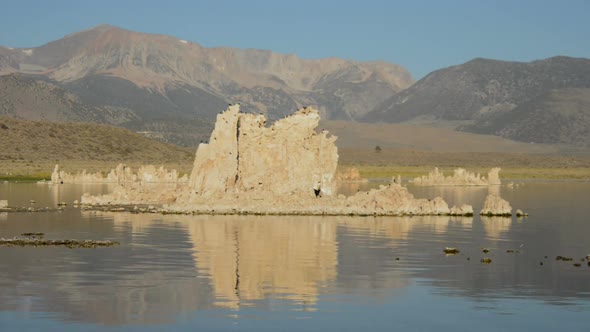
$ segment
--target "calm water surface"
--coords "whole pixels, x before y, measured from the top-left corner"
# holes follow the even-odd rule
[[[464,217],[300,217],[135,215],[124,213],[83,212],[70,206],[63,212],[41,213],[0,213],[0,237],[11,238],[25,232],[44,232],[47,239],[109,239],[121,242],[119,247],[87,249],[0,247],[0,331],[112,330],[116,331],[211,330],[326,331],[388,330],[493,331],[502,330],[587,331],[590,314],[590,266],[582,258],[590,253],[590,183],[529,182],[516,189],[497,188],[513,206],[531,214],[527,219]],[[54,206],[61,201],[72,202],[86,192],[106,192],[109,186],[49,185],[9,183],[0,185],[0,199],[8,199],[11,206],[27,206],[32,198],[36,206]],[[469,203],[478,212],[487,193],[487,188],[421,188],[409,186],[410,191],[419,197],[443,196],[450,204]],[[441,249],[448,246],[458,247],[462,253],[446,257]],[[554,261],[557,255],[574,257],[574,262]],[[492,265],[479,263],[482,257],[492,257]],[[490,248],[490,254],[482,254],[482,248]],[[506,253],[510,249],[520,253]]]

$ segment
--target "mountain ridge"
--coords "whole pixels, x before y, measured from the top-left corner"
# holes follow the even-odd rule
[[[78,96],[81,102],[98,109],[109,109],[114,112],[131,113],[135,116],[128,124],[122,122],[114,124],[140,131],[152,131],[154,118],[160,121],[158,128],[168,128],[169,133],[153,133],[157,137],[186,146],[194,146],[209,133],[216,115],[229,103],[241,103],[243,111],[264,114],[271,121],[281,118],[303,106],[317,105],[323,118],[353,120],[361,117],[380,102],[413,83],[411,75],[401,66],[381,61],[364,62],[340,59],[335,57],[319,59],[303,59],[293,54],[285,55],[266,50],[220,47],[206,48],[196,43],[164,35],[135,32],[108,25],[99,26],[70,34],[62,38],[34,48],[0,48],[0,75],[19,73],[50,83]],[[196,124],[191,129],[186,126],[191,123]],[[180,133],[171,135],[177,128]],[[195,136],[196,131],[204,131]]]
[[[542,137],[530,131],[529,135],[514,134],[519,129],[501,130],[499,121],[507,127],[511,116],[516,116],[521,113],[521,106],[547,97],[556,90],[567,89],[590,89],[590,59],[557,56],[528,62],[514,62],[477,58],[462,64],[441,69],[431,73],[408,88],[394,95],[366,114],[361,120],[371,122],[409,122],[422,118],[440,122],[449,121],[457,121],[457,129],[479,133],[491,134],[523,141],[540,143],[585,145],[589,144],[587,139],[579,140],[567,135],[554,133],[563,128],[543,126],[546,130]],[[584,114],[588,112],[588,108],[579,108],[577,119],[584,119],[580,133],[584,133],[590,126],[590,122]],[[537,112],[524,112],[530,116],[522,120],[531,124],[543,117]],[[573,120],[566,120],[560,126],[570,126]]]

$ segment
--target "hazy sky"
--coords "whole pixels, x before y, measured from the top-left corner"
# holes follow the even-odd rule
[[[192,41],[208,47],[215,46],[267,49],[282,53],[294,53],[304,58],[339,57],[357,60],[384,60],[405,66],[417,80],[435,69],[461,63],[477,57],[522,61],[527,61],[558,55],[590,57],[590,0],[557,1],[531,0],[515,0],[497,1],[491,0],[387,1],[373,0],[351,1],[344,0],[326,1],[317,0],[281,1],[237,0],[233,1],[217,0],[204,1],[194,0],[107,0],[95,1],[71,0],[6,1],[0,7],[0,45],[15,47],[38,46],[71,33],[105,23],[136,31],[165,34]]]

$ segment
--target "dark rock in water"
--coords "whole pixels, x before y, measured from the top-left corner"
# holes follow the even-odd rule
[[[540,265],[543,266],[545,264],[542,262],[540,262]]]
[[[590,268],[590,262],[589,260],[588,265]]]
[[[487,254],[487,252],[488,254],[490,250],[486,248],[485,247],[482,251],[482,252]]]
[[[395,260],[398,261],[401,259],[398,257],[396,257]]]
[[[573,266],[578,267],[582,266],[581,265],[580,263],[574,263]]]
[[[28,236],[26,237],[35,236],[44,236],[44,233],[36,232],[38,233],[30,232],[28,233],[22,233],[21,236]]]
[[[562,261],[571,261],[574,259],[571,257],[561,256],[557,256],[556,259],[557,261],[561,260]]]
[[[59,207],[58,209],[45,207],[36,208],[31,206],[27,207],[9,207],[5,206],[7,207],[0,207],[0,212],[19,212],[17,213],[26,212],[54,212],[59,211]]]
[[[513,250],[509,249],[505,251],[508,253],[519,253],[519,251],[517,250]]]
[[[490,264],[492,263],[492,259],[490,258],[482,258],[480,262],[486,264]]]
[[[450,255],[454,255],[459,253],[461,251],[456,248],[446,247],[443,251],[445,254]]]
[[[30,238],[34,239],[36,238],[40,239],[44,237],[44,233],[36,232],[38,233],[32,232],[28,232],[30,233],[22,233],[21,236],[29,237]]]
[[[7,247],[16,246],[32,246],[36,247],[43,246],[63,246],[69,248],[85,248],[108,247],[112,246],[119,245],[119,242],[115,241],[105,240],[48,240],[36,238],[18,238],[8,239],[0,238],[0,246],[9,246]]]

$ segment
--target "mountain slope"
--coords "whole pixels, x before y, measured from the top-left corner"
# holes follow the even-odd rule
[[[514,129],[506,128],[516,115],[522,123],[526,122],[534,128],[537,122],[548,117],[537,112],[524,111],[524,108],[531,108],[534,103],[540,103],[557,89],[583,89],[590,88],[590,59],[556,57],[528,63],[523,63],[476,59],[461,65],[435,71],[419,81],[409,88],[393,96],[368,113],[363,119],[372,122],[407,122],[426,119],[430,121],[462,121],[465,125],[459,129],[480,133],[494,134],[529,142],[578,144],[582,141],[564,135],[546,132],[542,138],[532,132],[516,134]],[[551,132],[562,132],[575,121],[584,121],[579,124],[583,133],[590,125],[584,118],[565,117],[561,123],[547,129]],[[566,92],[561,98],[553,99],[559,102],[568,102],[562,97],[571,95]],[[537,108],[537,110],[545,112],[549,108]]]
[[[19,74],[12,74],[0,76],[0,115],[8,116],[25,119],[70,122],[87,122],[120,124],[137,118],[133,112],[128,110],[115,110],[107,108],[98,108],[83,103],[78,96],[68,92],[64,89],[48,82]]]
[[[199,117],[218,112],[218,101],[241,102],[245,110],[266,113],[271,119],[280,117],[302,105],[314,104],[322,108],[324,116],[349,119],[359,118],[380,102],[413,83],[411,76],[405,69],[397,65],[381,62],[364,63],[333,58],[314,60],[306,60],[293,55],[284,55],[262,50],[222,48],[206,48],[194,43],[167,36],[138,33],[106,25],[102,25],[92,29],[76,33],[39,47],[30,49],[11,49],[4,48],[0,50],[0,73],[18,72],[41,74],[79,92],[98,81],[108,81],[114,77],[128,82],[159,99],[157,103],[165,106],[158,113],[174,112],[176,104],[180,113],[189,113],[187,109],[178,105],[174,94],[169,91],[181,91],[186,88],[199,93],[189,99],[194,115]],[[82,98],[86,101],[117,99],[116,91],[103,89],[98,93],[88,89]],[[142,113],[141,108],[133,108],[134,113]],[[364,103],[351,103],[360,99]],[[166,105],[166,101],[171,101],[171,105]]]
[[[511,111],[500,113],[474,125],[460,127],[461,130],[486,134],[497,135],[511,139],[539,143],[557,143],[581,146],[590,146],[590,89],[557,89],[518,106]]]
[[[195,151],[155,141],[128,130],[111,126],[85,123],[58,123],[54,122],[21,120],[8,117],[0,117],[0,160],[31,160],[32,162],[49,161],[57,162],[71,160],[109,161],[114,163],[123,162],[140,161],[144,163],[157,163],[190,162],[194,157]]]

